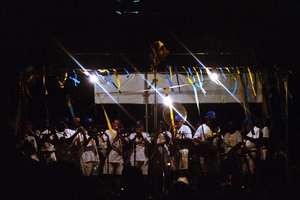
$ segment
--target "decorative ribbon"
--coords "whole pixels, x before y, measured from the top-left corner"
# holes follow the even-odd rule
[[[45,67],[44,66],[42,67],[43,73],[43,78],[42,76],[43,86],[45,91],[45,95],[48,95],[48,91],[46,87],[46,80],[45,73],[46,75],[45,71]]]
[[[174,89],[172,87],[172,85],[173,87],[172,82],[169,75],[168,71],[168,67],[166,65],[166,77],[170,85],[172,92],[173,95],[174,93]]]
[[[101,100],[100,95],[98,92],[97,94],[99,98],[99,100],[102,106],[104,114],[106,119],[107,125],[109,129],[110,133],[112,137],[116,136],[116,135],[113,130],[111,124],[111,123],[108,116],[103,104],[102,104]],[[112,142],[111,140],[110,142]]]
[[[178,87],[180,84],[178,74],[178,70],[176,65],[175,68],[175,70]],[[181,90],[179,86],[178,88],[179,92],[179,94],[181,94]]]
[[[200,87],[201,90],[204,96],[206,97],[206,92],[203,87],[203,83],[202,83],[198,72],[194,66],[193,68],[196,74]]]
[[[172,83],[173,80],[173,77],[172,66],[169,66],[170,79]]]
[[[74,77],[69,77],[70,79],[74,81],[74,84],[77,88],[77,84],[81,83],[80,82],[77,78],[77,75],[74,69],[72,70],[74,74]]]
[[[95,74],[100,77],[101,77],[103,81],[109,85],[110,85],[109,81],[107,81],[107,79],[102,75],[97,72],[97,70],[95,70]],[[99,72],[101,72],[100,69]]]
[[[248,79],[246,71],[246,68],[244,68],[244,74],[243,75],[245,76],[243,76],[245,80],[245,87],[246,97],[248,101],[250,99],[250,95],[248,85]]]
[[[75,115],[73,107],[71,101],[71,96],[70,95],[66,95],[67,100],[67,104],[70,110],[71,115],[74,122],[77,121],[75,119]]]
[[[253,92],[253,93],[256,98],[256,92],[254,87],[254,83],[251,71],[249,67],[247,68],[248,70],[249,76],[251,84],[251,85]]]
[[[125,67],[124,70],[125,71],[127,75],[126,74],[126,78],[129,78],[130,74],[126,69]]]
[[[118,92],[121,93],[120,89],[121,87],[121,83],[119,77],[117,73],[117,70],[115,69],[113,69],[114,73],[116,77],[117,85]]]
[[[238,85],[238,81],[236,77],[237,77],[236,73],[234,69],[235,68],[232,68],[233,72],[233,77],[235,82],[234,85],[234,89],[232,93],[232,95],[235,95]],[[230,72],[229,68],[226,68],[229,73],[230,73]]]
[[[87,76],[89,76],[89,73],[88,72],[81,69],[79,71]]]
[[[64,76],[62,81],[58,78],[57,77],[60,87],[60,88],[64,88],[64,84],[67,79],[68,74],[67,70],[64,74]]]
[[[173,132],[174,134],[175,132],[175,127],[174,118],[172,104],[169,105],[170,114],[171,124]],[[168,95],[168,89],[164,89],[166,94],[167,97]]]
[[[219,68],[224,78],[227,79],[226,75],[224,73],[222,68]]]
[[[117,90],[119,93],[119,89],[113,81],[111,76],[109,70],[105,69],[100,69],[100,72],[107,72],[108,79],[111,81],[109,82],[113,84],[113,85]]]
[[[189,75],[189,73],[184,66],[182,66],[185,71],[186,71],[189,82],[193,87],[194,93],[195,98],[197,106],[199,117],[200,115],[200,110],[198,96],[197,91],[195,85],[195,84],[191,79]]]

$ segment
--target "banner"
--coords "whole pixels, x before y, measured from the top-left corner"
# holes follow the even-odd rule
[[[149,104],[154,104],[154,75],[150,73],[151,74],[147,74],[147,79],[145,78],[145,74],[132,74],[128,77],[127,75],[118,75],[120,82],[120,91],[119,93],[113,85],[99,79],[99,83],[94,85],[95,97],[95,103],[100,105],[98,94],[100,94],[102,104],[115,104],[116,101],[121,104],[145,104],[146,93],[149,93]],[[227,77],[221,76],[217,79],[224,85],[219,85],[212,81],[207,74],[203,74],[203,88],[206,92],[206,96],[203,95],[200,88],[197,87],[198,93],[197,92],[198,98],[200,104],[207,103],[238,103],[242,102],[242,94],[238,89],[234,94],[235,88],[235,78],[231,75],[227,75]],[[161,95],[158,94],[158,103],[162,105],[165,94],[165,89],[169,89],[169,95],[173,102],[178,102],[184,104],[196,104],[194,89],[189,81],[187,75],[178,74],[178,77],[180,85],[176,85],[176,81],[173,81],[172,87],[175,91],[170,93],[171,89],[170,83],[166,77],[166,74],[161,73],[157,75],[159,82],[156,89]],[[262,87],[258,77],[256,80],[256,97],[250,84],[248,84],[249,97],[248,102],[251,103],[262,103]],[[173,74],[171,78],[175,80],[177,79],[176,74]],[[117,82],[115,76],[112,76],[113,81]],[[150,86],[151,83],[153,87]]]

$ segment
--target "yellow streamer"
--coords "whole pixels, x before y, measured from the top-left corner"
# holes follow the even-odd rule
[[[251,84],[251,86],[254,96],[256,96],[256,92],[254,87],[254,83],[251,71],[249,67],[247,68],[248,70],[249,76]]]
[[[200,76],[196,68],[197,67],[193,67],[193,68],[195,72],[200,86],[203,93],[206,94],[206,92],[202,86],[201,79],[200,81]]]
[[[117,84],[118,90],[119,93],[120,91],[121,85],[119,77],[117,73],[117,70],[115,69],[113,69],[114,73],[116,77]]]
[[[108,70],[104,69],[99,69],[98,71],[102,73],[106,72],[110,72]]]
[[[79,71],[87,76],[89,76],[89,73],[88,72],[81,69]]]
[[[172,105],[171,103],[169,106],[170,113],[171,125],[172,127],[170,128],[174,131],[172,132],[175,133],[175,125],[173,112]],[[168,89],[166,89],[168,88],[164,89],[167,97],[168,95]]]
[[[102,104],[99,93],[97,94],[98,96],[103,109],[107,124],[108,127],[111,135],[113,137],[116,135],[113,131],[111,124],[111,123],[108,116],[103,104]]]
[[[173,72],[172,71],[172,66],[169,66],[169,69],[170,79],[172,83]]]
[[[189,83],[192,85],[194,85],[194,83],[191,79],[189,73],[185,67],[183,65],[182,68],[186,71]]]
[[[42,80],[45,92],[45,95],[48,95],[48,91],[46,87],[46,78],[45,71],[45,67],[41,68],[43,69],[43,75]]]
[[[68,74],[66,71],[65,73],[64,76],[65,74],[63,81],[60,81],[58,78],[58,80],[60,87],[60,88],[64,88],[64,84],[67,79]]]

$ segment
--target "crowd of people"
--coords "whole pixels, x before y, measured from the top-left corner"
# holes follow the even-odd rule
[[[58,163],[68,163],[78,169],[83,177],[90,177],[105,180],[106,185],[113,194],[120,195],[124,190],[129,191],[133,188],[140,190],[148,199],[151,193],[166,195],[170,199],[178,198],[177,192],[181,190],[190,190],[194,188],[209,187],[208,184],[204,185],[205,180],[212,180],[219,187],[234,186],[241,191],[251,192],[257,185],[257,176],[265,177],[260,172],[267,169],[269,157],[270,130],[267,124],[257,120],[251,121],[245,120],[238,125],[231,121],[227,123],[226,131],[221,131],[217,123],[215,111],[208,111],[205,117],[205,123],[198,125],[194,133],[180,114],[174,117],[175,131],[170,130],[164,122],[159,122],[159,130],[151,134],[145,132],[143,121],[136,121],[133,129],[125,129],[119,119],[114,119],[106,128],[94,122],[93,118],[87,118],[82,122],[78,117],[72,124],[68,118],[63,117],[56,126],[52,126],[47,119],[43,130],[34,130],[33,124],[27,123],[17,146],[18,151],[27,159],[45,166],[52,166]],[[142,181],[136,183],[130,179]],[[135,197],[140,196],[135,193]],[[142,179],[134,179],[138,177]]]

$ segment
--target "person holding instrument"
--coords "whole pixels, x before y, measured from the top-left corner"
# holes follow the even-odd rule
[[[211,175],[215,175],[218,171],[219,165],[218,144],[218,140],[222,139],[220,137],[220,129],[217,124],[216,121],[216,115],[214,111],[208,111],[205,117],[206,123],[201,125],[196,131],[196,132],[193,138],[196,143],[196,146],[200,160],[200,165],[202,169],[202,173],[210,173]]]
[[[133,145],[133,150],[131,154],[130,159],[131,166],[134,166],[140,168],[143,174],[144,175],[148,175],[148,163],[149,157],[148,152],[149,144],[151,143],[151,139],[149,134],[145,132],[144,131],[144,125],[142,121],[137,121],[135,125],[136,132],[135,133],[131,133],[128,139]]]
[[[112,174],[121,175],[122,173],[124,161],[123,156],[123,145],[126,141],[121,132],[123,129],[123,127],[120,120],[119,120],[114,119],[112,125],[112,133],[108,128],[105,132],[105,136],[104,134],[102,139],[109,142],[109,152],[104,165],[103,174]]]
[[[184,125],[184,118],[178,114],[174,117],[176,131],[173,136],[172,141],[170,144],[171,152],[170,150],[171,156],[171,170],[173,173],[173,179],[176,179],[175,180],[179,177],[185,177],[187,176],[189,157],[189,148],[193,145],[192,142],[192,132],[190,128],[186,125]]]

